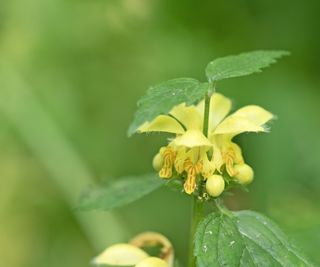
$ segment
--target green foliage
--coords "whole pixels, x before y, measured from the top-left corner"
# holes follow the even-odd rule
[[[291,54],[286,51],[254,51],[233,56],[229,56],[217,59],[209,63],[206,69],[206,75],[211,83],[213,82],[229,78],[244,76],[252,74],[257,72],[261,72],[261,69],[267,67],[271,64],[276,62],[276,59],[280,58],[283,56]]]
[[[155,174],[150,174],[142,176],[134,177],[135,176],[123,178],[109,186],[103,186],[96,188],[89,188],[82,196],[79,203],[78,210],[110,210],[130,203],[139,199],[157,189],[163,185],[163,181]]]
[[[184,102],[188,105],[194,104],[196,102],[201,100],[206,92],[208,91],[209,87],[209,83],[202,83],[195,79],[189,78],[176,78],[178,79],[173,79],[154,86],[150,87],[145,95],[137,102],[138,109],[135,114],[134,119],[128,131],[128,135],[132,135],[143,123],[147,121],[151,121],[157,116],[161,114],[167,114],[175,106],[179,104]]]
[[[227,266],[231,267],[236,266],[243,266],[247,267],[256,266],[283,266],[287,267],[298,266],[314,266],[307,261],[297,248],[293,246],[283,232],[274,223],[264,216],[258,213],[250,211],[228,212],[218,212],[209,214],[199,225],[195,237],[195,255],[197,258],[197,266],[202,267]]]

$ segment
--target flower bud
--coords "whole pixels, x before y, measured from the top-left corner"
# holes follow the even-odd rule
[[[206,182],[206,189],[209,195],[213,196],[214,197],[218,197],[224,190],[225,186],[225,182],[222,176],[220,175],[213,175],[209,177]]]
[[[138,263],[135,267],[169,267],[169,265],[163,260],[159,258],[153,257],[148,257],[148,258]]]
[[[163,165],[163,158],[159,152],[158,154],[157,154],[154,156],[152,164],[155,171],[157,171],[157,172],[161,170]]]
[[[134,265],[149,257],[149,255],[141,249],[135,246],[127,244],[117,244],[108,248],[93,260],[93,263],[98,265],[102,264],[113,265],[118,265],[129,266]]]
[[[248,165],[246,164],[239,164],[241,165],[236,165],[234,168],[236,173],[238,173],[235,176],[236,180],[241,184],[248,184],[252,182],[254,175],[253,169]]]

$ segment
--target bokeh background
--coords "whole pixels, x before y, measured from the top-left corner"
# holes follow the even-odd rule
[[[148,86],[176,77],[194,77],[204,81],[204,69],[207,63],[217,57],[258,49],[285,49],[292,52],[292,56],[257,75],[221,82],[216,89],[234,99],[234,107],[255,103],[263,106],[277,115],[270,134],[249,134],[239,137],[247,161],[256,170],[256,179],[249,193],[238,193],[228,204],[234,209],[250,208],[265,213],[276,221],[306,252],[314,261],[320,264],[318,249],[320,242],[320,164],[319,160],[320,142],[320,109],[319,72],[320,64],[319,1],[284,0],[280,1],[260,0],[217,1],[127,0],[1,0],[0,11],[0,266],[21,267],[47,266],[52,267],[89,266],[90,260],[106,246],[116,242],[124,242],[135,234],[145,230],[161,231],[171,239],[182,262],[186,259],[190,210],[188,198],[163,188],[140,201],[111,213],[88,212],[83,214],[74,210],[80,191],[87,185],[106,179],[110,181],[126,174],[140,174],[151,171],[151,159],[161,145],[167,141],[160,135],[126,137],[126,132],[134,111],[137,99],[143,94]]]

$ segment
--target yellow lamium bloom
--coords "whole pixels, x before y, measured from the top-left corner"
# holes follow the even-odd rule
[[[234,167],[236,164],[240,165],[244,164],[244,160],[242,156],[241,148],[231,140],[237,135],[246,132],[265,132],[266,130],[265,124],[273,118],[273,114],[272,114],[261,107],[253,105],[245,106],[227,117],[226,116],[229,112],[231,108],[230,100],[220,95],[219,100],[220,105],[224,106],[224,112],[219,113],[220,117],[219,120],[215,119],[211,119],[212,122],[221,121],[217,124],[211,123],[209,134],[209,138],[213,145],[213,160],[218,170],[225,164],[225,168],[228,174],[233,178],[237,173]],[[214,109],[210,109],[210,117],[213,118],[217,115],[214,114]],[[214,98],[213,100],[213,107],[214,105]]]
[[[164,236],[158,233],[150,232],[145,232],[137,236],[127,244],[116,244],[109,247],[94,259],[92,263],[98,265],[126,266],[147,267],[172,267],[174,260],[174,251],[171,242]],[[161,254],[158,258],[149,256],[145,251],[140,248],[150,246],[156,246],[161,245]]]
[[[154,257],[150,257],[146,259],[137,264],[136,267],[169,267],[169,265],[164,261],[158,258]]]
[[[262,132],[266,131],[265,124],[274,117],[272,114],[259,106],[252,105],[246,106],[227,116],[231,109],[232,104],[231,100],[218,93],[214,93],[211,97],[210,102],[210,108],[208,126],[208,138],[203,134],[204,112],[204,100],[197,105],[187,106],[183,103],[173,108],[168,115],[160,115],[150,122],[146,122],[138,128],[138,132],[166,132],[176,134],[175,138],[171,140],[168,146],[161,148],[157,159],[159,172],[160,178],[171,178],[174,173],[181,175],[186,174],[186,180],[184,186],[185,192],[189,194],[193,193],[196,188],[196,177],[201,176],[204,180],[213,175],[216,171],[222,173],[224,169],[231,177],[235,177],[239,173],[234,167],[245,164],[240,147],[231,140],[237,135],[246,132]]]
[[[105,264],[118,266],[130,266],[135,265],[145,259],[149,257],[149,255],[141,249],[135,246],[128,244],[117,244],[108,248],[92,261],[95,264]]]

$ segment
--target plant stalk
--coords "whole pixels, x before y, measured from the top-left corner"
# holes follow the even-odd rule
[[[189,263],[188,267],[196,267],[196,259],[194,255],[194,238],[196,231],[198,225],[204,215],[204,201],[200,199],[197,199],[197,197],[193,197],[192,200],[192,219],[191,224],[190,239],[189,258]]]
[[[203,189],[202,184],[200,184],[199,189],[199,196],[201,197],[193,196],[192,199],[192,207],[191,222],[190,239],[189,254],[189,258],[188,267],[196,267],[196,259],[194,255],[194,238],[196,231],[198,225],[204,216],[204,205],[205,203],[202,198],[201,199]],[[203,129],[203,133],[207,138],[208,136],[209,123],[210,101],[210,96],[211,92],[208,92],[205,96],[204,114]]]

